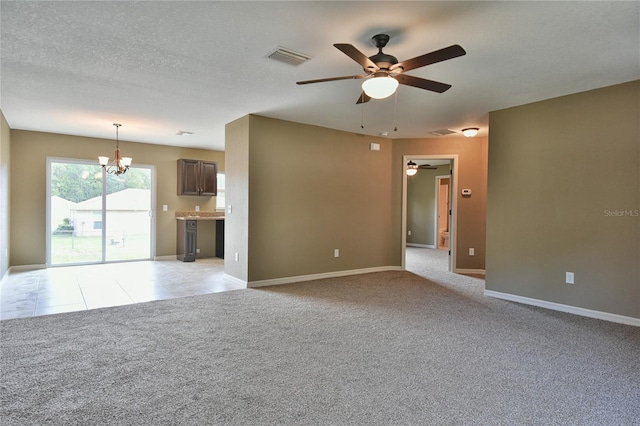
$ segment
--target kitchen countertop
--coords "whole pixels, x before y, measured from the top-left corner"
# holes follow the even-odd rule
[[[182,211],[180,212],[176,212],[175,215],[176,220],[225,220],[224,212],[189,211]]]

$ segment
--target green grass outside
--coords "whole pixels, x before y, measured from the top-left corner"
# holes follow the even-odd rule
[[[102,259],[102,240],[100,236],[82,237],[73,236],[70,234],[55,234],[51,236],[51,264],[58,265],[72,263],[77,263],[100,262]],[[126,260],[150,259],[150,243],[148,235],[129,235],[123,243],[119,241],[115,244],[111,244],[107,238],[106,255],[106,261]]]

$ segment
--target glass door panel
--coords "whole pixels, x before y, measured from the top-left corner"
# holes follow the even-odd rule
[[[102,171],[100,165],[61,161],[50,161],[50,176],[49,225],[50,233],[49,237],[50,265],[89,263],[102,262]]]
[[[125,174],[119,176],[107,175],[106,192],[106,210],[105,245],[106,261],[150,259],[151,236],[151,170],[146,168],[135,168],[131,167]]]

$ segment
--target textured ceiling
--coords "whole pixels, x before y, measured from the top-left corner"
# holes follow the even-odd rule
[[[121,140],[224,150],[224,125],[249,113],[372,135],[388,132],[390,138],[425,137],[433,130],[478,126],[485,135],[490,111],[638,79],[640,75],[640,2],[362,2],[230,1],[172,2],[150,1],[16,2],[1,1],[1,79],[0,106],[11,128],[108,138],[116,135],[112,123],[122,123]],[[369,40],[377,33],[387,33],[392,37],[384,52],[404,60],[454,44],[463,46],[468,55],[411,71],[407,74],[452,84],[452,88],[443,95],[401,85],[397,97],[355,105],[361,90],[357,79],[298,86],[296,81],[361,73],[362,68],[334,47],[333,43],[351,43],[368,56],[377,52]],[[312,56],[311,60],[297,67],[267,58],[278,45]],[[179,130],[194,132],[192,136],[176,136]]]

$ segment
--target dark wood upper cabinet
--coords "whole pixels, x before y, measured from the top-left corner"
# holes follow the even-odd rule
[[[178,195],[217,196],[217,163],[212,161],[207,161],[183,159],[178,159]]]

